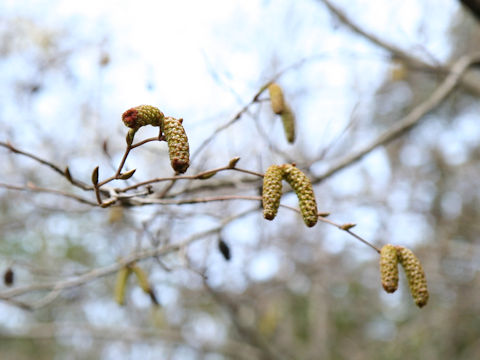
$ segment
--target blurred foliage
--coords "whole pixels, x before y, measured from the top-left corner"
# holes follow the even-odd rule
[[[480,355],[479,243],[480,196],[478,192],[480,125],[476,118],[479,108],[477,96],[460,89],[418,127],[361,162],[315,186],[320,210],[331,211],[334,218],[357,223],[357,230],[375,244],[396,243],[413,248],[425,267],[430,289],[430,303],[421,311],[414,306],[403,276],[398,293],[388,295],[382,292],[376,253],[325,223],[306,230],[300,218],[282,208],[275,222],[267,223],[258,211],[226,226],[220,234],[231,250],[231,261],[226,261],[218,249],[218,233],[192,244],[184,251],[141,261],[161,306],[157,308],[132,276],[128,281],[124,308],[114,302],[115,275],[107,276],[61,292],[55,300],[32,312],[6,302],[0,303],[0,343],[3,359],[268,359],[450,359],[471,360]],[[4,132],[0,141],[9,141],[29,152],[70,168],[74,177],[87,182],[93,168],[99,164],[101,178],[112,172],[122,154],[125,130],[119,122],[123,108],[107,109],[108,86],[104,86],[102,75],[118,61],[105,44],[115,43],[117,34],[76,33],[73,29],[53,27],[26,17],[3,17],[0,29],[0,95],[0,123]],[[239,202],[169,206],[93,208],[62,197],[0,188],[0,269],[13,268],[16,286],[63,280],[112,263],[135,251],[174,243],[252,205]],[[244,124],[223,133],[193,166],[192,174],[228,159],[222,156],[241,156],[244,167],[264,171],[270,163],[288,162],[291,158],[314,174],[324,161],[332,162],[391,126],[429,96],[445,74],[411,68],[396,58],[383,58],[384,77],[379,83],[370,82],[364,95],[361,84],[348,95],[355,98],[351,107],[344,98],[346,89],[318,89],[324,74],[313,65],[287,71],[283,84],[301,125],[296,146],[270,143],[264,133],[278,135],[282,129],[261,103],[255,114],[241,119]],[[29,183],[85,195],[39,164],[3,149],[1,183],[24,185]],[[261,182],[230,174],[219,174],[202,182],[176,183],[169,197],[239,193],[257,196]],[[451,61],[466,52],[478,50],[478,23],[461,9],[452,15],[448,38]],[[267,49],[261,64],[267,77],[283,65],[281,55],[295,44],[295,36],[308,37],[308,33],[293,31],[303,17],[289,19],[291,8],[283,8],[286,36]],[[133,154],[129,166],[138,168],[136,175],[145,178],[172,175],[161,164],[169,164],[164,147],[154,144]],[[322,137],[335,125],[326,121],[318,108],[309,122],[308,101],[349,115],[344,129],[329,142]],[[208,130],[212,120],[200,119],[189,134],[197,145]],[[351,54],[344,55],[340,64],[361,79],[366,75]],[[352,53],[365,47],[360,37],[342,34]],[[30,302],[41,301],[43,293],[33,292],[18,299]],[[221,69],[211,74],[219,84],[231,75]],[[296,74],[305,72],[313,83],[297,81]],[[93,78],[82,76],[81,67],[92,68]],[[368,47],[369,54],[360,53],[377,61],[376,49]],[[212,108],[211,118],[227,118]],[[12,62],[21,62],[21,71],[13,71]],[[163,191],[165,184],[154,184],[155,191]],[[272,37],[276,34],[262,34],[265,43]],[[253,135],[238,137],[248,131]]]

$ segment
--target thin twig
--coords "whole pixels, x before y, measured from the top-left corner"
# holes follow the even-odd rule
[[[264,177],[264,174],[249,170],[245,169],[238,168],[234,168],[227,166],[201,172],[194,175],[186,175],[166,177],[161,177],[152,179],[135,184],[118,190],[120,192],[126,192],[130,190],[136,189],[143,186],[155,183],[167,181],[188,180],[202,179],[211,174],[218,173],[224,171],[232,170],[245,173],[256,176],[260,177]],[[163,196],[158,196],[158,198],[163,198]]]
[[[257,102],[258,98],[261,94],[268,86],[272,82],[270,81],[260,87],[260,88],[254,95],[251,100],[238,111],[233,117],[233,118],[228,121],[214,130],[214,132],[202,142],[191,157],[192,162],[208,144],[215,138],[217,134],[228,128],[239,120],[240,120],[243,114],[248,111],[249,107],[256,102]]]
[[[27,157],[43,165],[45,165],[64,177],[73,185],[87,191],[91,191],[94,187],[87,185],[87,184],[72,178],[70,172],[67,176],[67,170],[63,170],[58,166],[47,160],[41,158],[35,155],[25,151],[19,149],[15,147],[9,142],[0,142],[0,146],[4,147],[8,149],[14,153],[22,155]]]
[[[323,58],[325,55],[317,55],[315,56],[305,57],[301,59],[286,67],[273,76],[270,80],[263,84],[248,103],[241,108],[231,119],[224,124],[218,127],[208,138],[204,140],[196,150],[194,154],[191,157],[192,162],[199,154],[215,137],[217,135],[228,128],[239,120],[240,120],[243,114],[247,113],[251,105],[260,101],[259,98],[262,93],[267,89],[269,85],[287,72],[293,69],[297,68],[301,66],[309,61],[315,60],[319,58]]]
[[[59,190],[40,187],[28,182],[27,186],[21,186],[3,183],[0,183],[0,187],[11,190],[22,191],[29,191],[43,193],[49,193],[73,199],[79,202],[90,205],[94,206],[98,205],[96,203],[81,197],[74,194],[67,193]]]

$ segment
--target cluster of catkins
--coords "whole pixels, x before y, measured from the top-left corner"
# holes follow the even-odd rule
[[[140,105],[123,112],[122,119],[125,125],[131,129],[127,135],[127,143],[130,145],[137,130],[142,126],[149,125],[160,127],[160,133],[163,134],[168,145],[169,151],[169,155],[172,168],[178,173],[185,173],[189,166],[189,148],[188,139],[182,125],[183,119],[176,119],[172,117],[165,117],[163,113],[157,108],[149,105]]]
[[[300,170],[292,164],[285,164],[281,165],[273,165],[268,168],[265,173],[263,183],[262,201],[264,212],[264,218],[268,220],[273,220],[277,213],[280,203],[280,199],[282,192],[282,180],[286,180],[295,192],[299,200],[299,205],[302,216],[305,223],[308,227],[312,227],[317,223],[318,217],[318,211],[312,185],[307,176]]]
[[[272,83],[268,85],[268,90],[270,95],[271,107],[274,113],[281,116],[282,121],[286,138],[289,143],[293,143],[295,140],[295,117],[291,109],[285,101],[282,89],[277,83]]]
[[[400,263],[404,269],[408,281],[411,294],[417,306],[422,307],[427,304],[429,297],[429,293],[427,287],[426,277],[421,264],[419,260],[412,251],[404,247],[387,244],[381,249],[380,258],[380,270],[382,285],[386,292],[391,293],[395,292],[398,287],[399,276],[398,267],[398,263]]]
[[[282,180],[287,181],[298,196],[300,211],[307,227],[312,227],[318,222],[318,211],[312,185],[307,176],[293,164],[271,165],[264,174],[262,199],[264,219],[273,220],[277,214],[282,193]],[[182,124],[183,120],[165,116],[158,108],[147,105],[140,105],[123,112],[122,119],[124,123],[130,130],[127,135],[127,144],[131,145],[136,132],[140,127],[148,125],[160,127],[160,136],[163,135],[168,144],[171,166],[178,173],[185,173],[189,165],[189,148],[188,139]],[[386,292],[391,293],[397,291],[399,278],[398,266],[399,262],[404,269],[412,296],[417,306],[422,307],[427,304],[429,296],[425,274],[419,260],[412,251],[404,247],[387,244],[381,249],[380,260],[380,269],[382,285]],[[295,140],[295,118],[290,108],[285,102],[282,90],[278,84],[272,82],[268,87],[273,112],[281,116],[287,140],[291,143]],[[116,290],[116,298],[118,303],[123,304],[126,281],[130,273],[135,273],[142,288],[156,301],[143,271],[136,266],[126,266],[119,271]]]

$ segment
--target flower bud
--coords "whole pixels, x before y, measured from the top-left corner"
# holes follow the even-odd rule
[[[164,115],[158,108],[148,105],[139,105],[141,106],[134,107],[126,111],[122,115],[122,119],[125,125],[128,127],[136,130],[142,126],[149,125],[156,126],[160,126],[163,119]]]

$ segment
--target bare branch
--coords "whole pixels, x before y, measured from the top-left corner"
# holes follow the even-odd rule
[[[171,328],[167,329],[160,329],[156,328],[152,329],[128,327],[93,326],[87,323],[69,322],[56,322],[52,323],[36,323],[27,325],[19,331],[11,330],[2,330],[0,333],[0,338],[4,340],[9,339],[30,339],[55,340],[60,337],[85,336],[89,338],[93,338],[98,341],[118,341],[127,342],[150,341],[158,342],[160,338],[164,342],[175,344],[186,342],[183,334],[179,330]],[[227,340],[220,345],[216,346],[205,344],[198,346],[206,351],[218,352],[226,355],[235,357],[239,354],[243,354],[242,359],[250,359],[258,358],[259,354],[257,349],[247,344],[238,342],[231,340]]]
[[[406,62],[410,66],[416,68],[429,70],[438,73],[449,73],[450,69],[448,65],[442,66],[433,65],[413,56],[407,52],[392,44],[369,32],[358,25],[347,14],[337,7],[329,0],[319,0],[333,13],[337,16],[339,20],[351,29],[351,30],[365,38],[374,44],[386,50],[391,53],[396,57]],[[469,71],[467,75],[460,80],[460,83],[467,89],[478,96],[480,96],[480,77],[477,72]]]
[[[94,206],[98,205],[96,203],[84,198],[77,195],[65,192],[59,190],[39,187],[31,183],[28,183],[27,186],[21,186],[8,184],[4,183],[0,183],[0,187],[11,190],[22,191],[28,191],[42,193],[49,193],[65,197],[70,198],[82,203]]]
[[[428,99],[416,107],[406,116],[398,121],[390,128],[369,144],[340,161],[323,174],[313,179],[313,182],[319,182],[329,177],[348,166],[360,160],[369,153],[380,146],[384,145],[408,131],[409,131],[416,125],[430,112],[439,106],[445,99],[455,88],[459,83],[468,68],[473,64],[480,61],[480,53],[476,53],[471,55],[466,55],[460,58],[452,67],[449,75],[437,88]]]
[[[53,298],[58,295],[58,292],[85,284],[95,280],[115,273],[121,268],[128,264],[154,257],[168,254],[179,250],[198,240],[210,235],[217,233],[223,229],[227,224],[244,216],[256,209],[250,209],[222,220],[220,224],[207,230],[191,235],[179,243],[173,244],[168,244],[162,247],[143,250],[126,257],[120,261],[100,268],[94,269],[84,274],[55,282],[37,283],[4,291],[0,293],[0,300],[9,300],[15,297],[35,291],[48,290],[52,291],[47,296],[38,303],[43,306]]]
[[[80,181],[73,179],[70,172],[67,167],[64,171],[58,166],[47,160],[41,158],[35,155],[19,149],[15,147],[9,142],[0,142],[0,146],[4,147],[17,154],[23,155],[36,161],[43,165],[45,165],[49,167],[56,172],[67,179],[73,185],[78,187],[84,190],[88,191],[93,189],[93,187],[86,184]]]
[[[460,0],[460,1],[471,13],[476,19],[478,21],[480,21],[480,1],[478,0]]]

